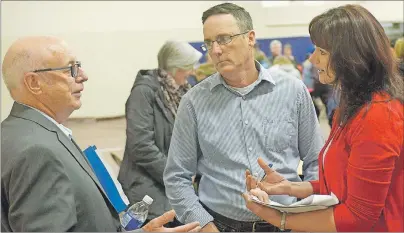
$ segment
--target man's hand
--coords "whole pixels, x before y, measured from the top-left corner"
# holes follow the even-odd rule
[[[201,232],[219,232],[219,231],[213,222],[210,222],[201,229]]]
[[[199,222],[195,222],[191,223],[181,226],[173,228],[165,228],[163,225],[173,220],[175,216],[175,212],[176,211],[172,210],[163,214],[163,215],[152,220],[143,227],[142,229],[147,232],[199,232],[201,229],[200,224]]]

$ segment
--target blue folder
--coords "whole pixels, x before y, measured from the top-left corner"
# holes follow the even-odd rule
[[[114,182],[111,177],[103,163],[99,157],[96,151],[96,146],[91,146],[84,150],[84,153],[88,160],[93,170],[109,199],[116,211],[120,213],[126,210],[127,206],[121,197],[116,187]]]

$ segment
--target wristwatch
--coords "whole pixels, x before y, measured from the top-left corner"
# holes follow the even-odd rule
[[[286,219],[286,212],[282,212],[281,222],[280,227],[280,231],[285,231]]]

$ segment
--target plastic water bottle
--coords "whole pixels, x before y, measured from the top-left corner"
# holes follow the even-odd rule
[[[145,195],[142,201],[138,202],[134,204],[122,215],[120,220],[123,230],[128,231],[134,230],[140,228],[143,224],[147,218],[149,209],[149,206],[153,203],[153,199],[149,196]]]

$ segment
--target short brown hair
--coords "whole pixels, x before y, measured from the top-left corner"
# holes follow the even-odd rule
[[[253,30],[253,24],[252,19],[249,13],[244,8],[232,3],[221,3],[223,4],[216,5],[210,8],[203,13],[202,20],[203,25],[205,22],[210,16],[223,14],[229,14],[233,16],[236,20],[241,33],[244,32],[251,30]]]

